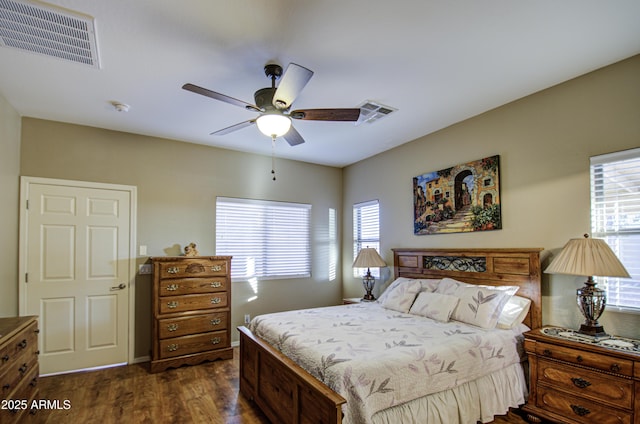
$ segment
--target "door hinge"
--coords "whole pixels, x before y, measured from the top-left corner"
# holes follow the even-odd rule
[[[29,210],[29,201],[27,198],[26,203],[26,209]]]
[[[28,273],[29,272],[25,273],[25,283],[28,283]]]

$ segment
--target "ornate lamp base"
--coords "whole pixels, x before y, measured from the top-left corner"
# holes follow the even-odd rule
[[[364,296],[363,295],[363,300],[370,301],[377,299],[373,296],[372,291],[375,285],[375,277],[372,276],[369,270],[370,269],[367,269],[367,273],[363,277],[363,285],[365,289],[366,292]]]
[[[606,300],[606,294],[604,290],[597,288],[593,278],[589,277],[584,286],[577,290],[577,303],[582,313],[586,319],[580,328],[579,333],[595,337],[604,337],[608,335],[604,330],[603,326],[599,324],[598,319],[605,310]]]

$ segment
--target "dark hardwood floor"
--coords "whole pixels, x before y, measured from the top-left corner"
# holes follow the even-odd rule
[[[258,409],[238,393],[238,352],[236,347],[233,360],[217,361],[190,367],[183,367],[155,374],[148,373],[146,364],[140,364],[58,376],[42,377],[39,382],[40,398],[51,401],[60,401],[60,409],[42,409],[34,416],[27,417],[23,423],[71,424],[82,423],[118,424],[123,423],[152,423],[156,424],[175,423],[265,424],[269,422]],[[493,424],[523,424],[527,422],[511,411],[508,415],[496,418]],[[65,410],[63,400],[69,400],[69,408]]]

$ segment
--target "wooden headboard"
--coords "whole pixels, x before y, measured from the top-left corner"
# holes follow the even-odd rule
[[[523,322],[532,329],[542,327],[541,301],[541,279],[540,248],[494,249],[449,249],[427,248],[397,248],[393,249],[394,255],[394,272],[395,278],[401,277],[414,278],[442,278],[449,277],[466,283],[498,286],[507,285],[516,285],[520,287],[516,295],[528,298],[532,301],[529,313]]]

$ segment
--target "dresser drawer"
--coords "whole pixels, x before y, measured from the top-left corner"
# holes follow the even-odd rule
[[[0,348],[0,375],[4,374],[14,362],[16,358],[26,352],[29,352],[35,356],[37,351],[37,322],[34,321],[25,329],[11,338],[5,345]]]
[[[38,368],[37,356],[29,352],[25,352],[11,363],[9,369],[1,376],[2,386],[0,390],[3,399],[9,398],[10,394],[19,387],[26,376],[31,374],[33,370]],[[15,395],[10,397],[15,398]]]
[[[228,304],[227,292],[222,292],[220,293],[194,295],[174,296],[161,297],[159,305],[160,314],[166,314],[180,312],[193,311],[226,307]]]
[[[159,262],[160,271],[159,276],[161,279],[170,278],[193,277],[220,276],[225,276],[227,273],[227,262],[224,260],[216,260],[203,258],[201,259],[188,259],[172,262]]]
[[[211,350],[229,347],[229,343],[226,330],[208,333],[172,338],[159,341],[160,345],[160,356],[162,359],[191,354],[203,352]]]
[[[535,349],[537,354],[546,357],[567,362],[574,364],[593,368],[617,374],[625,375],[631,377],[633,376],[633,361],[595,353],[567,348],[562,346],[558,346],[541,342],[538,342]]]
[[[226,330],[228,321],[228,312],[210,313],[209,314],[187,317],[164,319],[159,320],[159,338],[162,339],[200,333],[223,330]]]
[[[600,424],[632,424],[632,414],[627,412],[596,403],[590,400],[560,392],[544,386],[539,386],[537,398],[536,402],[538,407],[571,419],[578,423],[591,424],[595,423]]]
[[[588,398],[598,401],[606,402],[616,406],[629,409],[633,408],[633,380],[624,378],[609,376],[605,374],[547,360],[541,358],[538,362],[538,382],[541,384],[547,384],[556,389],[565,390],[577,396]]]
[[[15,423],[20,421],[19,417],[31,413],[30,407],[38,392],[38,366],[36,362],[36,365],[28,371],[24,377],[19,383],[16,389],[8,399],[19,402],[13,404],[19,407],[16,409],[0,409],[0,423]]]
[[[226,277],[220,277],[199,278],[183,279],[164,279],[159,282],[159,292],[160,296],[166,296],[214,292],[227,291],[228,281]]]

